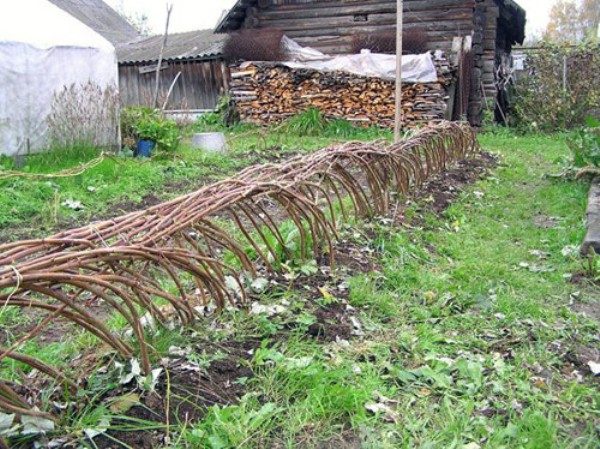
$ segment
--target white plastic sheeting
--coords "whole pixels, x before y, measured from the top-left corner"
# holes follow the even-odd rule
[[[46,0],[20,0],[12,3],[0,15],[0,154],[14,155],[44,149],[48,144],[47,120],[55,93],[73,84],[82,85],[91,82],[103,88],[117,85],[118,71],[115,49],[111,43],[64,11]],[[104,138],[106,145],[117,144],[117,132]]]
[[[388,80],[395,80],[396,72],[396,55],[376,54],[364,49],[360,54],[332,56],[327,55],[315,49],[301,46],[293,40],[284,35],[282,42],[291,60],[280,63],[291,68],[307,68],[322,71],[341,71],[363,76],[376,77]],[[432,83],[438,80],[437,71],[430,52],[418,55],[403,55],[402,60],[402,78],[404,82],[419,83]]]

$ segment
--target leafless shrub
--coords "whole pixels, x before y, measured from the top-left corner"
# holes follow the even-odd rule
[[[248,29],[230,34],[224,46],[223,53],[225,60],[229,62],[234,62],[242,60],[249,61],[281,61],[285,59],[285,51],[282,44],[282,39],[285,33],[278,29],[266,28],[264,29]]]
[[[50,141],[52,145],[61,147],[94,146],[102,147],[116,145],[118,135],[118,123],[119,95],[115,86],[102,87],[91,81],[85,84],[73,84],[55,93],[50,113],[47,120]]]
[[[392,31],[379,31],[381,32],[359,34],[353,37],[352,49],[354,53],[358,53],[363,49],[367,49],[375,53],[391,54],[395,54],[396,50],[396,34]],[[404,31],[403,36],[403,54],[417,54],[424,53],[428,48],[428,40],[426,32],[421,29],[409,29]]]

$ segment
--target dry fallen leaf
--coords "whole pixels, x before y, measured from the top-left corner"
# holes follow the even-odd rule
[[[117,414],[121,414],[125,413],[140,402],[140,398],[138,394],[131,392],[114,398],[109,406],[110,411]]]

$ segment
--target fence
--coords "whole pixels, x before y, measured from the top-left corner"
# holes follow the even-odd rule
[[[569,129],[583,124],[586,118],[600,102],[600,44],[590,43],[576,46],[545,44],[537,48],[523,50],[526,56],[524,70],[519,72],[513,77],[514,111],[514,124],[520,127],[552,132],[553,131]]]

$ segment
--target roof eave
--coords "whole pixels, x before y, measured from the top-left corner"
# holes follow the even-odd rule
[[[219,22],[216,27],[214,31],[216,33],[225,33],[233,31],[239,28],[239,27],[243,21],[236,22],[234,15],[240,14],[243,16],[245,12],[245,9],[255,4],[256,4],[256,0],[238,0],[229,10]],[[234,27],[233,23],[237,23],[238,27]]]
[[[203,61],[216,60],[222,58],[222,53],[213,53],[215,54],[210,54],[190,56],[186,56],[164,59],[162,61],[166,63],[171,62],[180,62]],[[148,60],[144,59],[136,60],[128,60],[119,60],[118,63],[120,65],[129,65],[150,64],[154,64],[158,63],[158,59]]]

